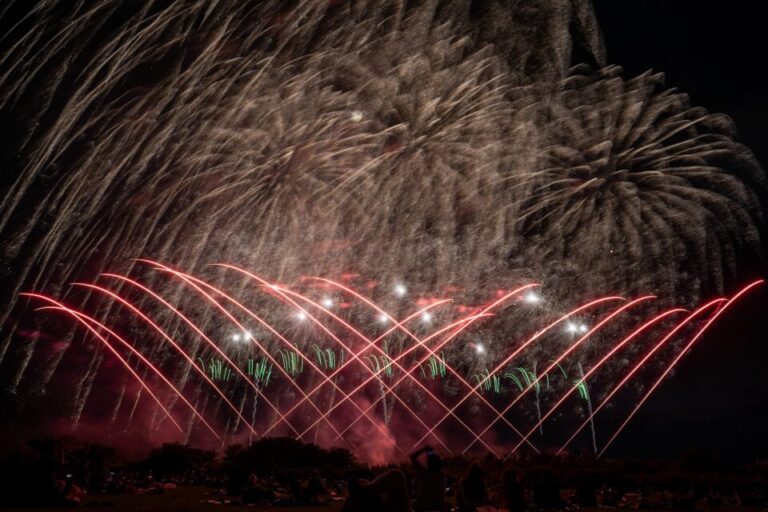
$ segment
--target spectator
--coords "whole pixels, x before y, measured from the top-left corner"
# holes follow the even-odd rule
[[[536,505],[543,508],[554,509],[562,508],[563,502],[560,496],[560,490],[554,474],[550,470],[546,469],[539,472],[534,482],[533,493],[533,500]]]
[[[447,509],[445,497],[446,477],[442,471],[442,460],[438,454],[437,455],[429,445],[411,454],[411,460],[416,472],[416,497],[414,507],[415,512],[445,511]],[[422,454],[426,454],[426,465],[422,464],[419,458]]]
[[[411,512],[405,476],[401,470],[393,469],[381,475],[374,480],[369,482],[364,480],[350,480],[348,489],[349,494],[342,507],[341,512]]]
[[[459,512],[475,512],[479,506],[487,505],[487,500],[486,489],[483,472],[479,464],[473,462],[469,467],[465,476],[461,479],[458,491],[457,499]]]
[[[524,476],[522,472],[513,468],[507,468],[502,475],[502,507],[510,512],[524,512],[527,508],[524,485]]]

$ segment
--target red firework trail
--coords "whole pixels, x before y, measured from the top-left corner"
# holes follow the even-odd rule
[[[531,429],[525,436],[526,439],[532,435],[559,407],[572,393],[578,389],[580,382],[585,382],[594,373],[618,351],[644,331],[666,317],[674,314],[687,312],[687,310],[680,308],[675,308],[657,315],[627,336],[619,343],[617,344],[602,358],[573,386],[569,389]],[[505,458],[507,458],[516,452],[523,443],[521,441],[509,452]]]
[[[571,311],[560,317],[534,334],[512,353],[508,356],[490,372],[488,376],[478,382],[474,389],[477,390],[494,374],[510,362],[515,357],[537,339],[546,333],[560,323],[566,320],[570,317],[596,305],[605,302],[613,300],[625,300],[621,297],[613,296],[608,296],[591,301]],[[421,443],[430,434],[449,416],[445,415],[436,423],[428,433],[419,440],[417,444]],[[471,397],[471,395],[466,395],[452,407],[451,412],[455,411],[459,406]],[[504,417],[494,409],[498,419]],[[520,433],[521,438],[524,436]]]
[[[251,316],[290,347],[295,348],[293,344],[288,341],[269,324],[230,296],[217,288],[201,280],[189,275],[173,269],[157,262],[140,259],[140,262],[151,264],[158,270],[162,270],[178,277],[194,288],[201,294],[215,307],[219,310],[226,316],[243,332],[248,331],[232,314],[210,295],[200,288],[195,282],[200,284],[217,293],[243,310]],[[300,386],[289,376],[287,372],[274,358],[258,341],[254,336],[249,338],[254,344],[293,385],[302,397],[306,397],[306,395]],[[310,405],[315,409],[317,413],[322,415],[322,412],[315,403],[309,400]],[[390,436],[371,418],[372,423],[387,437]],[[339,432],[329,419],[327,422],[333,431],[337,433]],[[307,358],[298,350],[299,355],[306,360]],[[310,361],[309,363],[314,366]]]
[[[476,395],[487,407],[489,407],[495,414],[496,410],[484,396],[480,393],[448,363],[444,362],[445,368],[465,386],[469,391],[468,396]],[[331,280],[323,278],[313,278],[328,283],[345,291],[362,301],[380,313],[390,317],[387,313],[371,300],[359,293],[341,284]],[[428,392],[447,412],[445,418],[451,415],[474,434],[458,416],[454,412],[456,408],[449,408],[414,377],[411,374],[418,365],[414,365],[406,374]],[[428,351],[427,359],[430,356],[438,357],[437,351],[430,348],[411,332],[404,328],[403,331]],[[509,421],[505,418],[501,419],[517,434],[522,437],[522,433]],[[424,425],[428,432],[417,444],[418,445],[429,435],[434,431],[434,426],[430,428]],[[532,448],[538,452],[537,448],[530,443],[529,444]],[[406,371],[398,364],[397,366],[403,371]],[[371,405],[375,405],[379,400],[377,400]],[[423,364],[423,360],[418,364]]]
[[[467,323],[459,325],[453,333],[439,344],[435,349],[428,349],[428,354],[412,366],[410,370],[393,384],[393,388],[399,385],[405,378],[410,377],[412,372],[419,367],[432,355],[433,355],[470,325],[469,320]],[[483,309],[476,317],[487,315],[489,311],[506,301],[510,298],[521,293],[526,290],[539,285],[535,284],[528,284],[510,292]],[[398,356],[398,360],[417,348],[417,344],[405,351]],[[493,453],[496,453],[473,432],[472,433],[475,437]],[[420,342],[421,346],[427,347],[426,342],[432,337],[428,337]],[[380,397],[369,406],[368,410],[372,409],[381,399]],[[451,415],[456,416],[450,409],[445,417]],[[516,428],[510,424],[514,431],[518,432]],[[350,428],[359,418],[347,427]],[[535,446],[531,445],[534,450],[538,451]],[[430,433],[434,431],[434,427],[430,429]],[[495,408],[491,406],[492,410],[496,412]],[[427,437],[425,435],[422,440]]]
[[[282,287],[271,284],[259,277],[241,268],[226,264],[219,264],[219,266],[240,272],[261,283],[270,289],[278,292],[295,307],[310,318],[339,343],[346,348],[342,342],[330,331],[294,301],[285,295],[290,294],[315,306],[333,318],[362,339],[369,347],[373,347],[384,355],[388,355],[373,342],[348,323],[330,311],[304,296]],[[382,386],[387,388],[390,392],[425,428],[429,428],[421,419],[399,396],[393,389],[397,384],[390,387],[377,375],[381,372],[375,372],[363,364],[367,371],[371,372],[373,377],[378,379]],[[435,401],[447,410],[445,404],[425,386],[407,372],[406,374]],[[391,319],[392,317],[379,307],[360,295],[352,292],[362,300],[384,315]],[[400,328],[413,338],[420,345],[430,350],[422,340],[414,335],[404,327]],[[474,436],[473,431],[459,416],[453,416]],[[370,405],[362,414],[367,415],[381,399],[380,397]],[[389,360],[404,372],[406,371],[398,362],[400,357]],[[338,403],[349,400],[356,391],[345,395]],[[339,436],[343,435],[357,420],[354,420]],[[344,286],[322,278],[316,278],[342,287]],[[299,435],[302,436],[312,429],[314,424]],[[449,452],[450,450],[439,437],[439,441]],[[477,439],[491,451],[490,447],[482,441]],[[357,354],[350,351],[353,357],[357,357]]]
[[[150,289],[138,282],[125,276],[109,273],[103,273],[101,276],[113,278],[127,283],[140,289],[164,305],[168,308],[192,329],[227,362],[279,417],[282,422],[275,422],[274,425],[278,425],[283,422],[298,436],[298,432],[281,412],[236,364],[193,322],[185,315],[162,297]]]
[[[130,349],[132,353],[139,357],[141,361],[148,365],[153,372],[166,384],[170,387],[183,403],[189,407],[194,416],[198,418],[209,431],[218,439],[220,439],[219,435],[213,427],[205,418],[202,414],[183,394],[179,388],[175,385],[153,364],[149,361],[128,342],[114,331],[105,325],[86,315],[81,313],[76,313],[85,320],[97,326],[119,341],[122,344]],[[53,308],[39,308],[42,309],[55,309]]]
[[[382,350],[373,344],[373,342],[342,319],[313,301],[297,293],[282,287],[277,286],[273,286],[272,289],[279,292],[284,298],[303,313],[341,346],[347,350],[372,376],[377,377],[382,386],[386,388],[424,428],[429,428],[414,410],[397,394],[389,387],[383,379],[379,378],[377,373],[366,365],[363,361],[359,359],[358,354],[349,349],[337,336],[306,310],[300,306],[286,295],[292,295],[307,302],[323,311],[329,315],[362,339],[370,347],[372,346],[381,352],[381,354],[387,354]],[[421,383],[414,379],[432,398],[438,401],[438,398]],[[338,402],[342,402],[346,400],[353,401],[350,397],[352,395],[346,395]],[[444,448],[450,452],[450,448],[441,440],[437,440],[442,444]],[[299,435],[299,439],[309,431],[307,429]],[[402,369],[399,364],[395,363],[400,368]],[[362,408],[357,408],[362,412]]]
[[[610,314],[567,349],[526,388],[509,404],[505,407],[501,414],[503,416],[524,396],[540,382],[542,378],[555,368],[561,361],[577,348],[587,339],[598,330],[624,311],[643,301],[656,298],[650,295],[638,298],[620,307]],[[495,424],[496,420],[492,420],[480,434],[482,436]],[[472,446],[473,442],[461,452],[464,453]]]
[[[603,454],[629,422],[643,404],[678,362],[714,321],[728,308],[751,289],[765,282],[761,279],[746,286],[725,303],[722,308],[715,313],[695,335],[673,360],[659,378],[655,382],[636,405],[628,416],[611,437],[599,453],[598,457],[602,456]]]
[[[259,437],[263,437],[284,423],[296,438],[301,438],[323,423],[327,424],[339,439],[349,443],[344,436],[364,417],[398,450],[403,451],[393,434],[384,429],[385,425],[377,420],[378,416],[373,409],[382,401],[390,398],[396,401],[396,409],[410,414],[425,431],[418,444],[433,436],[450,453],[450,448],[437,431],[451,416],[471,434],[471,439],[462,452],[467,452],[476,442],[495,455],[495,450],[484,439],[485,434],[501,421],[510,427],[519,437],[505,458],[517,452],[524,443],[539,451],[529,442],[533,433],[552,417],[579,388],[580,384],[589,380],[629,344],[634,342],[644,333],[653,331],[654,347],[644,353],[639,362],[627,364],[627,370],[621,381],[611,387],[610,391],[589,414],[570,435],[558,452],[562,452],[631,379],[643,368],[645,364],[673,339],[680,336],[683,329],[690,330],[696,328],[695,334],[667,366],[659,377],[636,404],[599,453],[599,457],[609,448],[639,410],[691,347],[699,340],[712,323],[746,293],[764,281],[758,280],[745,287],[729,299],[717,298],[698,308],[692,313],[686,313],[684,320],[675,319],[676,324],[668,331],[658,326],[666,319],[686,311],[681,308],[670,309],[655,315],[649,320],[640,321],[616,344],[612,343],[605,354],[583,375],[577,384],[567,386],[567,390],[550,406],[542,417],[541,412],[534,426],[523,435],[505,415],[527,394],[538,386],[542,379],[547,378],[558,365],[582,346],[599,331],[603,330],[620,315],[644,301],[655,299],[650,295],[641,297],[604,312],[597,325],[588,330],[585,325],[580,328],[581,334],[569,338],[569,343],[545,369],[532,379],[520,393],[498,410],[480,390],[496,373],[558,325],[583,311],[611,301],[626,301],[623,297],[609,296],[595,299],[563,315],[541,328],[506,355],[502,355],[503,360],[484,376],[478,379],[477,386],[472,383],[454,367],[443,360],[440,372],[447,372],[455,383],[466,389],[466,393],[459,396],[456,402],[449,406],[442,396],[413,375],[430,357],[439,357],[440,351],[481,318],[493,316],[492,310],[520,295],[524,291],[539,285],[528,284],[504,295],[489,304],[475,309],[473,314],[457,320],[422,337],[410,330],[410,321],[432,309],[448,303],[450,299],[436,300],[401,320],[397,320],[371,299],[344,284],[330,279],[318,277],[304,277],[304,279],[320,282],[336,289],[333,293],[348,294],[353,300],[344,299],[345,308],[357,302],[392,323],[386,330],[377,328],[380,335],[370,337],[327,304],[323,306],[308,296],[289,287],[273,284],[252,273],[233,265],[223,264],[215,265],[244,275],[260,284],[264,293],[275,298],[287,307],[311,321],[312,329],[319,335],[330,338],[340,348],[342,361],[341,365],[331,364],[326,370],[322,369],[295,344],[264,319],[232,296],[203,280],[152,260],[136,260],[179,280],[186,286],[190,286],[205,299],[207,305],[212,306],[232,322],[265,357],[263,363],[269,361],[296,392],[294,403],[286,403],[283,407],[289,409],[286,415],[268,398],[261,388],[250,379],[232,358],[189,317],[154,290],[127,276],[107,273],[99,276],[117,280],[142,292],[147,298],[158,302],[168,309],[174,320],[180,320],[205,342],[203,346],[214,350],[245,382],[275,414],[261,436],[219,387],[195,362],[176,339],[157,322],[139,309],[139,302],[131,302],[129,293],[124,297],[116,292],[97,284],[73,283],[74,286],[83,287],[108,297],[120,306],[128,309],[150,328],[160,335],[163,341],[183,357],[206,382],[252,433]],[[140,364],[145,364],[178,397],[215,437],[220,438],[217,432],[198,409],[184,396],[179,388],[130,343],[104,324],[87,315],[40,294],[25,293],[24,296],[41,300],[51,304],[37,309],[62,312],[73,318],[78,325],[82,326],[110,351],[149,395],[179,431],[183,433],[183,429],[170,412],[173,407],[164,405],[157,395],[152,392],[149,382],[140,376],[126,359],[136,354]],[[266,349],[259,339],[253,337],[235,315],[247,323],[253,320],[278,339],[280,344],[291,348],[293,353],[313,371],[310,375],[311,390],[307,393],[285,368]],[[489,420],[478,434],[456,413],[461,406],[474,396],[494,413],[483,417],[483,421]],[[428,421],[417,413],[404,390],[398,387],[407,380],[414,383],[407,386],[427,398],[426,404],[432,406],[428,401],[434,401],[443,413],[437,422]],[[335,380],[350,365],[362,365],[366,372],[352,383],[352,392],[345,392]],[[409,340],[399,354],[392,357],[379,342],[398,330]],[[377,397],[366,406],[361,406],[355,395],[373,382],[378,382]],[[338,393],[339,397],[334,396],[335,403],[321,406],[312,399],[329,384]],[[290,419],[295,411],[306,405],[317,414],[313,417],[302,412],[301,417],[302,423],[312,423],[306,430],[294,427]],[[332,414],[347,401],[361,413],[349,417]],[[386,365],[369,366],[363,358],[367,354],[379,358],[386,358]],[[703,325],[692,326],[692,322],[717,305],[721,307],[710,315]],[[383,373],[389,368],[397,369],[393,379],[383,377]],[[119,351],[123,346],[131,352],[124,358]],[[423,354],[412,356],[418,349],[424,349]],[[346,428],[336,427],[340,419]],[[414,358],[405,365],[405,360],[410,356]],[[355,376],[361,375],[355,367]],[[319,378],[315,379],[313,373],[317,373]]]
[[[480,318],[489,316],[491,315],[473,315],[452,323],[442,328],[428,336],[422,340],[425,342],[450,330],[461,326],[470,324]],[[371,376],[355,388],[350,394],[354,394],[361,390],[370,382],[375,378]],[[351,424],[342,431],[341,435],[349,429],[355,423],[363,417],[361,415]],[[338,407],[339,403],[335,403],[324,415],[328,415]],[[397,356],[399,357],[405,355],[417,347],[412,347]],[[320,422],[322,418],[318,418],[309,428],[310,429]],[[374,407],[370,406],[366,411],[369,411]],[[381,373],[383,369],[376,372],[376,374]]]
[[[403,325],[411,319],[432,308],[450,301],[449,299],[440,300],[421,309],[399,322],[395,321],[387,312],[372,304],[374,308],[390,320],[395,322],[394,326],[374,340],[371,340],[360,333],[349,324],[328,310],[302,295],[287,289],[274,285],[244,269],[228,264],[215,265],[237,271],[264,285],[269,289],[280,292],[282,296],[309,317],[346,349],[353,357],[359,361],[359,355],[367,348],[372,347],[378,350],[382,354],[389,356],[375,344],[395,330],[399,329],[409,334],[419,343],[424,343],[408,331]],[[323,325],[305,310],[289,298],[285,297],[285,293],[293,294],[319,308],[363,339],[367,346],[356,353],[347,347]],[[378,378],[379,382],[401,403],[425,428],[429,428],[414,411],[377,375],[381,372],[376,372],[363,363],[366,370],[372,373],[372,377]],[[357,390],[347,393],[338,401],[337,405],[349,400]],[[343,365],[335,370],[329,377],[330,379],[352,362],[348,359]],[[324,383],[320,383],[308,392],[309,397],[322,387]],[[379,401],[377,400],[362,413],[367,415]],[[417,381],[438,403],[437,397]],[[356,421],[354,421],[338,435],[343,435]],[[441,439],[437,439],[449,452],[450,450]],[[302,404],[303,400],[293,406],[292,410]],[[402,369],[397,360],[389,359]],[[304,431],[301,436],[307,433],[314,425]],[[335,283],[321,278],[311,278]]]
[[[594,417],[610,400],[619,390],[625,384],[630,380],[643,365],[679,331],[698,315],[710,307],[721,302],[726,302],[726,298],[718,298],[700,307],[679,323],[641,359],[611,391],[600,403],[578,428],[576,429],[558,451],[556,455],[560,455],[564,450],[589,423]]]
[[[327,382],[343,394],[344,392],[336,383],[332,381],[307,357],[293,344],[277,331],[268,323],[238,301],[219,289],[195,277],[172,269],[158,263],[154,263],[164,270],[178,276],[202,293],[226,314],[241,330],[246,331],[245,327],[224,309],[211,297],[192,282],[196,282],[219,294],[257,321],[279,339],[294,350],[311,367]],[[323,415],[322,411],[317,406],[299,386],[291,381],[301,394],[326,421],[340,439],[341,434],[327,415]],[[399,451],[400,448],[388,432],[384,430],[378,422],[372,417],[368,416],[369,420],[376,429],[392,442]],[[266,350],[254,337],[250,338],[270,359],[274,365],[279,365]],[[363,413],[362,409],[356,402],[351,401],[352,405]],[[290,380],[290,376],[280,367],[286,377]],[[300,437],[305,435],[308,429],[298,435]]]
[[[248,427],[252,431],[254,435],[259,436],[255,430],[242,415],[236,406],[228,399],[224,393],[207,375],[183,349],[183,348],[160,327],[133,304],[114,292],[100,286],[86,283],[72,283],[73,285],[91,289],[111,297],[118,302],[132,311],[149,325],[159,334],[185,359],[190,363],[195,370],[216,392],[228,406]]]
[[[348,323],[333,313],[322,307],[318,304],[301,295],[286,289],[280,287],[272,286],[272,289],[291,294],[301,299],[306,301],[325,312],[363,340],[368,347],[372,347],[377,350],[383,355],[388,356],[384,351],[377,346],[369,339]],[[410,377],[412,381],[437,403],[447,410],[448,408],[436,395],[408,372],[399,364],[399,358],[397,359],[391,359],[393,364]],[[421,419],[399,396],[393,388],[397,385],[390,387],[380,379],[379,379],[383,386],[387,388],[391,395],[397,398],[425,429],[430,429]],[[391,316],[368,299],[359,294],[352,292],[354,295],[373,307],[376,310],[390,318]],[[430,352],[430,349],[417,337],[412,333],[403,327],[402,329],[420,345]],[[474,431],[460,418],[456,415],[454,415],[458,422],[463,426],[474,436]],[[322,329],[341,343],[328,329],[318,322]],[[337,283],[320,278],[319,279],[340,287],[345,288]],[[309,314],[293,301],[290,302],[300,309],[306,314]],[[438,440],[449,452],[450,450],[439,437]],[[465,382],[463,378],[455,372],[453,372],[460,380]],[[373,370],[364,365],[366,369],[370,371],[376,376]],[[368,410],[381,400],[377,399]],[[489,450],[491,449],[487,444],[483,443]],[[348,395],[343,399],[347,399],[352,395]],[[243,271],[245,274],[250,275],[247,271]]]
[[[88,322],[92,322],[106,329],[103,325],[90,317],[66,306],[52,299],[42,295],[33,293],[22,293],[19,295],[39,299],[56,305],[39,308],[35,311],[44,310],[49,310],[60,311],[68,314],[90,331],[116,357],[137,381],[149,394],[178,430],[183,433],[182,427],[178,424],[169,411],[152,391],[146,383],[135,371],[114,347],[97,331]],[[154,365],[143,357],[138,351],[133,350],[132,346],[120,338],[118,338],[155,372],[162,378],[165,378]],[[185,400],[178,389],[171,382],[164,380],[183,400]],[[196,415],[203,421],[205,421],[191,404],[188,404]],[[205,423],[216,437],[219,437],[217,433],[206,423]]]
[[[442,301],[439,303],[434,303],[423,308],[410,315],[396,325],[401,325],[422,314],[426,311],[437,306],[446,301]],[[329,374],[329,378],[332,379],[350,364],[349,359],[333,371]],[[374,344],[384,338],[398,328],[395,325],[377,338],[373,340]],[[293,405],[285,415],[288,415],[305,402],[305,399],[301,399],[300,401]],[[307,394],[310,396],[321,389],[325,383],[321,383],[312,388]],[[271,426],[265,433],[265,436],[272,428]],[[340,402],[347,398],[345,396]]]

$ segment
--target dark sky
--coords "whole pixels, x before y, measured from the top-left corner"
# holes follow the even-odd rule
[[[626,1],[598,0],[595,9],[605,37],[609,63],[621,65],[629,77],[650,69],[666,73],[667,85],[688,93],[693,104],[731,116],[735,122],[742,142],[753,150],[764,169],[768,169],[768,91],[765,66],[768,61],[768,44],[764,16],[760,15],[759,2],[707,2],[683,0]],[[640,412],[614,446],[611,454],[675,456],[683,451],[696,449],[733,460],[745,461],[768,456],[768,333],[765,315],[768,310],[768,291],[767,287],[730,312],[683,361],[675,377],[664,384]],[[768,274],[765,262],[746,260],[733,284]]]

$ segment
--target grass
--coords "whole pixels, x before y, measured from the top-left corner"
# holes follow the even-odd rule
[[[270,511],[299,512],[319,511],[336,512],[341,508],[341,502],[335,502],[331,505],[318,507],[262,507],[242,505],[208,503],[209,500],[219,500],[218,496],[214,495],[211,488],[182,486],[175,489],[167,490],[162,494],[137,494],[112,496],[108,495],[87,496],[83,504],[78,509],[101,510],[115,512],[179,512],[216,511],[239,512],[243,511],[253,512]],[[70,507],[54,508],[28,508],[8,509],[0,507],[1,511],[9,511],[16,510],[28,512],[40,511],[49,512],[70,512],[74,509]],[[94,501],[111,503],[110,505],[98,506],[87,506]]]

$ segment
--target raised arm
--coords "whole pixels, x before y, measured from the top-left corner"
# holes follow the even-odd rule
[[[418,458],[421,454],[433,451],[432,446],[424,446],[424,447],[414,452],[410,456],[411,462],[416,466],[423,468],[425,467]]]

